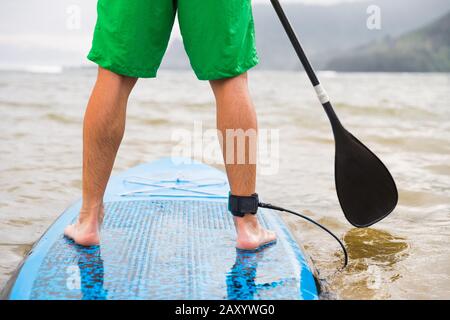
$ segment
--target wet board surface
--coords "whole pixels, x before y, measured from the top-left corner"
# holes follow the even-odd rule
[[[150,163],[137,166],[111,178],[105,196],[105,218],[101,233],[101,245],[91,247],[82,247],[63,237],[63,230],[66,225],[76,220],[81,202],[75,203],[62,214],[35,245],[5,290],[5,297],[11,299],[221,299],[237,300],[280,299],[318,299],[318,294],[313,275],[304,254],[277,213],[267,210],[258,210],[258,217],[264,226],[275,231],[279,237],[277,243],[257,252],[245,252],[235,249],[235,233],[231,214],[227,210],[227,197],[229,189],[225,174],[219,170],[191,160],[166,158]]]

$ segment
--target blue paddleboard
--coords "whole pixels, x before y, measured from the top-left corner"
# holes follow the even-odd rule
[[[245,252],[235,249],[235,233],[231,214],[227,210],[227,197],[229,189],[225,173],[193,160],[167,158],[150,163],[139,165],[111,178],[105,194],[105,218],[101,233],[101,245],[91,247],[82,247],[62,236],[65,226],[76,221],[81,201],[76,202],[61,215],[34,246],[3,291],[3,297],[10,299],[216,299],[243,300],[276,299],[318,299],[318,291],[312,271],[304,254],[279,216],[274,212],[267,210],[258,210],[258,217],[263,226],[275,231],[279,237],[276,244],[256,252]]]

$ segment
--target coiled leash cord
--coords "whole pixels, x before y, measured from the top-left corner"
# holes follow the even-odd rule
[[[260,207],[278,211],[282,212],[286,212],[294,215],[304,219],[313,224],[319,227],[333,237],[339,244],[342,249],[344,256],[344,261],[343,266],[341,270],[345,269],[348,264],[348,254],[346,249],[344,245],[340,239],[331,231],[327,228],[321,224],[306,216],[288,209],[287,209],[267,203],[258,202],[258,206]]]

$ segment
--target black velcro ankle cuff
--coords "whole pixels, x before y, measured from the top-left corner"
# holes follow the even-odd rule
[[[241,217],[248,213],[253,214],[257,213],[259,201],[258,194],[256,193],[250,196],[236,196],[229,193],[228,209],[234,216]]]

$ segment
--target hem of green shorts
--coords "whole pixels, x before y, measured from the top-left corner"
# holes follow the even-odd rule
[[[101,67],[108,70],[120,75],[137,78],[155,78],[157,74],[156,69],[152,70],[147,69],[147,70],[142,69],[138,69],[125,67],[112,63],[102,55],[92,51],[88,54],[87,58]]]
[[[201,80],[216,80],[229,78],[237,76],[247,71],[255,66],[259,63],[259,58],[257,54],[255,54],[250,60],[245,63],[239,65],[232,71],[218,71],[214,72],[206,73],[195,72],[198,79]]]

